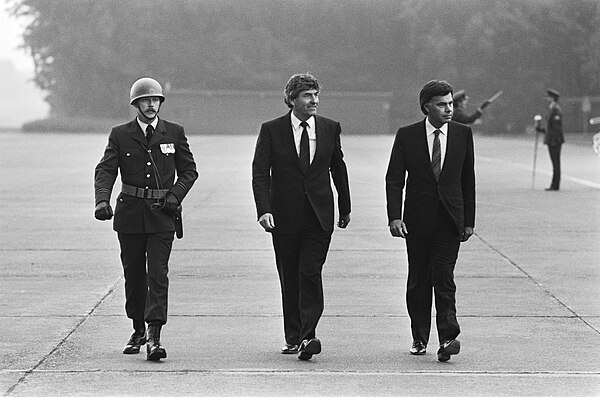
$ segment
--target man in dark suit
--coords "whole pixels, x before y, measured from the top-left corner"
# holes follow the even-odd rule
[[[95,170],[95,217],[100,220],[112,219],[113,213],[110,203],[111,191],[120,169],[122,185],[115,209],[113,229],[118,233],[125,279],[126,309],[127,316],[132,319],[134,331],[122,352],[126,354],[138,354],[141,346],[146,343],[147,359],[155,362],[167,356],[160,342],[160,329],[167,321],[168,275],[168,263],[175,231],[174,220],[180,210],[180,205],[197,178],[196,166],[182,126],[157,118],[160,107],[165,98],[159,83],[152,78],[141,78],[132,85],[130,92],[130,104],[137,109],[137,117],[131,122],[114,127],[110,133],[104,154]],[[146,335],[146,322],[148,326],[148,335]]]
[[[544,142],[548,147],[550,157],[553,168],[553,173],[551,183],[549,187],[544,190],[549,191],[558,191],[560,187],[561,171],[561,166],[560,157],[562,144],[565,142],[562,127],[562,111],[560,105],[558,104],[559,94],[555,89],[547,89],[547,98],[549,105],[549,112],[546,129],[540,126],[542,125],[536,125],[537,131],[545,133],[544,138]]]
[[[320,85],[311,74],[297,74],[290,78],[285,88],[284,101],[291,110],[286,115],[262,124],[258,137],[252,166],[253,178],[252,183],[259,224],[267,231],[271,233],[282,293],[285,338],[286,343],[282,350],[284,354],[298,354],[298,359],[307,360],[321,351],[321,342],[316,337],[316,327],[324,308],[322,278],[322,270],[328,251],[334,224],[334,200],[331,186],[330,173],[338,193],[339,227],[344,229],[350,221],[350,197],[347,170],[343,157],[340,138],[341,128],[339,122],[316,115],[319,101]]]
[[[417,355],[425,354],[429,338],[431,322],[432,288],[435,298],[437,331],[440,345],[437,355],[439,361],[448,361],[451,355],[460,353],[460,342],[456,339],[460,332],[456,316],[454,270],[460,243],[467,241],[473,233],[475,214],[475,184],[473,139],[470,127],[451,121],[453,110],[452,87],[445,81],[433,80],[424,85],[420,93],[420,107],[426,119],[398,130],[392,150],[386,177],[387,211],[391,236],[406,238],[408,261],[408,277],[406,295],[408,312],[410,317],[413,343],[409,353]]]

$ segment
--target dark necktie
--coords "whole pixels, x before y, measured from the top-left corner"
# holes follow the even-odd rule
[[[308,124],[304,120],[300,124],[301,127],[303,127],[300,143],[300,148],[299,159],[301,168],[303,173],[307,172],[310,165],[310,156],[309,141],[307,129]]]
[[[431,164],[433,172],[435,176],[436,180],[439,180],[439,176],[441,172],[441,150],[439,136],[441,132],[440,130],[435,130],[434,133],[435,135],[433,143]]]
[[[149,143],[153,135],[154,129],[155,128],[151,125],[148,125],[146,128],[146,139],[148,143]]]

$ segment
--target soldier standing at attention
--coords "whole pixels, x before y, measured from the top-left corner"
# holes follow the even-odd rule
[[[558,103],[559,93],[553,89],[547,89],[547,99],[549,103],[549,113],[547,121],[547,126],[545,129],[539,125],[536,128],[538,132],[544,132],[544,142],[548,147],[549,153],[553,168],[553,174],[550,186],[544,190],[549,191],[558,191],[560,186],[561,169],[560,160],[561,148],[564,141],[564,137],[562,127],[562,112]]]
[[[113,226],[118,236],[125,279],[126,313],[133,322],[134,331],[123,350],[123,354],[137,354],[143,344],[147,344],[147,360],[156,361],[166,357],[166,352],[160,341],[161,328],[167,321],[168,275],[168,263],[182,201],[198,177],[195,162],[182,126],[157,118],[160,108],[165,99],[161,86],[155,79],[141,78],[132,85],[130,92],[130,104],[136,108],[138,117],[127,123],[112,128],[103,156],[95,170],[95,219],[108,221],[114,215],[110,203],[110,197],[117,174],[121,173],[122,188],[117,198]],[[149,326],[146,336],[146,322]]]

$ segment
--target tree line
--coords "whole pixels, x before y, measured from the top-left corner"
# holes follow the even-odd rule
[[[424,82],[436,78],[448,80],[457,88],[465,88],[476,103],[499,90],[504,90],[503,98],[493,105],[495,115],[502,114],[498,128],[511,129],[530,121],[531,113],[523,109],[542,110],[545,87],[553,87],[566,96],[592,95],[600,90],[600,6],[597,0],[457,0],[444,2],[423,0],[306,0],[302,2],[267,0],[100,0],[5,0],[12,14],[26,22],[22,43],[35,62],[35,83],[45,91],[53,113],[70,116],[121,117],[129,114],[124,106],[131,83],[141,76],[152,76],[176,89],[281,90],[289,75],[301,71],[311,71],[330,91],[385,91],[394,93],[394,110],[402,117],[418,113],[417,94]]]

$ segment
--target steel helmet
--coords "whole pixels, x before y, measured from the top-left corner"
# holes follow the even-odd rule
[[[134,105],[133,104],[137,99],[145,97],[156,97],[160,98],[162,104],[165,99],[161,85],[155,80],[151,78],[145,77],[139,79],[133,83],[130,92],[130,104]]]

